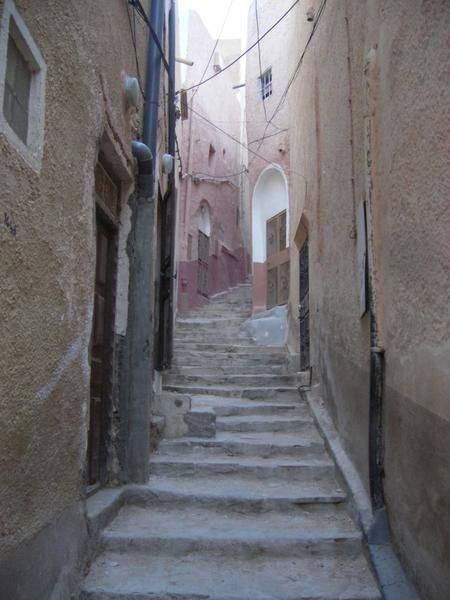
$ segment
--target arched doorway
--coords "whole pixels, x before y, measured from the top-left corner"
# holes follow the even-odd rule
[[[311,365],[310,356],[310,326],[309,303],[309,244],[308,223],[303,214],[294,239],[299,252],[299,303],[298,307],[299,311],[299,334],[300,338],[299,342],[300,354],[300,370],[304,370],[309,369]]]
[[[288,190],[286,178],[281,168],[276,165],[271,165],[264,170],[259,177],[255,186],[252,202],[252,240],[253,262],[253,304],[254,312],[259,312],[277,305],[287,303],[289,296],[289,261],[288,226],[289,222],[288,207]]]
[[[198,234],[198,256],[197,279],[197,289],[200,294],[206,297],[208,296],[208,276],[209,254],[210,247],[211,225],[210,211],[206,202],[202,202],[199,209]]]

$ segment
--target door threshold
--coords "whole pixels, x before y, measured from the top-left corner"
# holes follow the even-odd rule
[[[94,494],[99,490],[101,486],[100,482],[97,482],[97,483],[90,485],[87,486],[86,493],[87,498],[88,498]]]

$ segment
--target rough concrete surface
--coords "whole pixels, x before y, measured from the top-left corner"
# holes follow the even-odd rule
[[[362,532],[351,515],[339,474],[305,402],[295,390],[286,395],[275,390],[266,397],[254,382],[252,399],[225,395],[215,389],[213,380],[206,391],[192,396],[192,406],[217,415],[217,434],[210,438],[188,436],[163,440],[158,451],[150,459],[151,476],[146,485],[128,486],[124,491],[125,503],[117,516],[101,531],[99,555],[93,563],[82,587],[82,600],[157,599],[268,600],[381,600],[381,595],[367,558]],[[247,367],[250,374],[262,374],[266,368],[246,350]],[[203,330],[204,342],[213,345],[219,339],[213,323]],[[206,350],[205,367],[212,351]],[[232,305],[226,312],[233,314]]]
[[[368,429],[369,425],[369,315],[361,316],[358,244],[365,232],[356,226],[359,207],[366,200],[369,260],[373,277],[372,297],[377,324],[376,346],[384,348],[385,378],[383,417],[385,499],[395,547],[418,590],[427,600],[440,600],[449,596],[450,529],[449,525],[448,458],[450,451],[448,390],[450,386],[448,286],[449,278],[449,190],[447,127],[450,96],[448,81],[448,27],[450,4],[444,0],[352,0],[327,3],[289,95],[290,135],[290,161],[305,179],[290,175],[291,294],[289,308],[290,347],[298,349],[299,248],[306,229],[309,236],[309,288],[311,353],[313,372],[322,385],[322,393],[344,445],[369,493]],[[307,20],[307,11],[319,12],[320,0],[297,6],[292,28],[291,73],[309,37],[314,23]]]
[[[124,99],[123,74],[135,74],[136,67],[125,2],[119,0],[92,2],[16,0],[15,5],[46,63],[44,134],[40,171],[30,166],[2,133],[0,137],[1,224],[0,309],[1,318],[0,391],[1,450],[0,455],[0,596],[8,600],[48,600],[55,585],[57,600],[69,598],[85,542],[86,525],[83,515],[84,478],[89,410],[89,346],[91,334],[95,275],[95,213],[94,170],[100,148],[114,163],[122,188],[122,205],[126,204],[134,169],[129,144],[135,136],[136,115],[130,114]],[[144,50],[145,28],[137,24],[138,52]],[[5,4],[0,0],[0,18]],[[119,280],[127,274],[122,270],[118,275]]]

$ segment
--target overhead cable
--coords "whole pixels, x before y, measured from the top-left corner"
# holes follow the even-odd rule
[[[166,58],[158,36],[154,30],[152,25],[141,4],[140,0],[128,0],[130,5],[133,6],[144,21],[148,27],[155,44],[156,45],[161,56],[162,61],[170,79],[172,79],[170,73],[170,67]]]
[[[260,82],[261,88],[263,85],[263,79],[262,60],[261,56],[260,37],[259,23],[258,10],[258,0],[255,0],[255,10],[256,28],[257,34],[258,60],[259,64]],[[266,94],[262,93],[263,106],[265,118],[267,124],[267,112],[265,99],[265,95]]]
[[[276,107],[267,123],[257,149],[258,152],[265,140],[272,136],[271,135],[266,135],[268,129],[270,125],[274,126],[273,120],[280,110],[286,99],[289,91],[299,72],[305,56],[314,35],[317,29],[326,5],[327,0],[323,0],[318,11],[317,16],[310,34],[294,70],[282,95]]]
[[[221,28],[212,50],[210,54],[209,58],[198,85],[199,86],[202,84],[208,68],[214,55],[216,49],[220,40],[222,34],[230,13],[234,0],[231,0]],[[199,88],[197,87],[192,96],[191,102]]]
[[[189,87],[184,89],[184,91],[189,91],[200,86],[210,81],[224,72],[230,68],[240,60],[254,48],[283,20],[300,1],[301,0],[296,0],[291,6],[271,27],[239,56],[221,70],[200,82]],[[128,0],[131,2],[135,1],[137,2],[140,0]]]
[[[143,88],[141,76],[137,50],[136,31],[136,27],[135,12],[133,8],[133,21],[132,23],[130,12],[127,6],[127,12],[130,29],[135,58],[136,70],[137,77],[139,88],[143,98],[145,99],[145,94]]]

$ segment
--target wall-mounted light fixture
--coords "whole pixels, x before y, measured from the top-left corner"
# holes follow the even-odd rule
[[[137,108],[138,104],[139,96],[139,85],[138,81],[136,77],[126,76],[125,79],[125,94],[128,106],[130,107]]]
[[[164,153],[161,157],[161,164],[163,173],[167,175],[171,173],[173,169],[174,157],[170,154]]]

